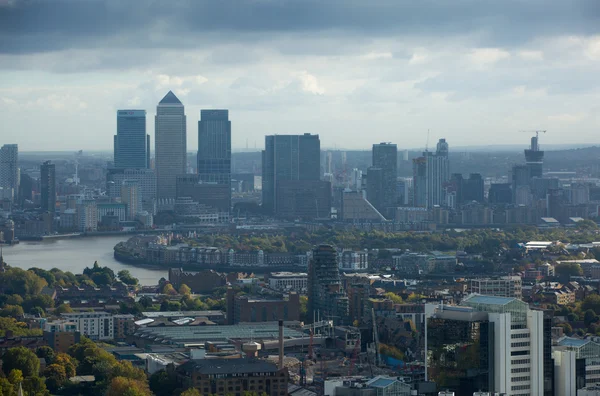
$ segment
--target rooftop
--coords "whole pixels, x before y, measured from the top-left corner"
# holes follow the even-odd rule
[[[186,371],[198,371],[205,375],[227,374],[228,375],[248,373],[262,373],[267,372],[274,373],[278,371],[277,366],[274,364],[266,361],[255,359],[210,359],[190,360],[182,365],[181,368]]]
[[[517,299],[513,297],[502,297],[486,295],[473,294],[464,299],[464,302],[476,304],[502,305],[505,305]]]
[[[585,345],[589,342],[591,341],[588,340],[580,339],[569,337],[564,337],[558,341],[558,344],[562,346],[573,347],[579,348]]]
[[[180,101],[172,91],[169,91],[163,98],[159,103],[159,105],[164,104],[182,104]]]
[[[155,341],[157,343],[169,342],[178,343],[190,342],[203,343],[207,341],[227,341],[233,339],[255,339],[253,340],[277,339],[279,330],[278,323],[274,322],[270,323],[257,323],[247,324],[212,326],[185,326],[148,327],[137,329],[136,336]],[[304,336],[303,332],[284,327],[284,337],[300,338]]]
[[[158,312],[142,312],[142,316],[146,318],[160,318],[162,317],[169,318],[198,317],[223,316],[223,312],[218,310],[208,310],[206,311],[180,311]]]

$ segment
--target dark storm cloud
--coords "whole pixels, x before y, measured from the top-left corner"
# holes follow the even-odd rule
[[[505,0],[501,1],[463,0],[431,0],[411,1],[389,0],[250,0],[243,1],[183,0],[134,1],[105,0],[14,0],[0,4],[0,53],[31,53],[71,48],[140,47],[194,46],[207,40],[242,41],[268,39],[283,33],[297,33],[320,36],[333,31],[368,37],[407,35],[439,37],[479,33],[485,45],[509,46],[518,44],[536,37],[560,34],[593,34],[600,31],[600,2],[593,0]]]

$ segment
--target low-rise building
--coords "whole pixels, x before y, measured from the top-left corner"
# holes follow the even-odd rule
[[[307,273],[280,272],[269,273],[267,281],[271,289],[282,291],[293,291],[301,293],[306,293],[307,287]]]
[[[52,349],[60,353],[67,353],[71,346],[79,342],[81,333],[78,330],[77,325],[74,321],[60,320],[56,320],[58,321],[46,322],[44,326],[43,333],[44,339]]]
[[[521,277],[517,276],[503,276],[505,277],[493,278],[471,279],[468,290],[469,293],[474,293],[502,297],[509,297],[522,298],[522,282]]]
[[[134,316],[130,314],[123,314],[119,315],[113,315],[114,331],[114,339],[120,341],[125,340],[127,336],[134,334],[135,330]]]
[[[92,340],[114,340],[114,324],[113,315],[106,312],[82,312],[80,313],[63,313],[61,316],[71,322],[75,323],[79,332]]]
[[[342,270],[351,270],[349,271],[366,270],[368,267],[368,252],[364,251],[341,251],[338,258],[339,268]]]
[[[279,320],[290,321],[298,321],[300,317],[300,308],[299,295],[294,292],[290,292],[287,296],[283,296],[279,298],[273,297],[254,296],[246,295],[236,295],[233,289],[229,288],[227,291],[227,314],[228,324],[236,324],[242,322],[270,322]]]
[[[177,382],[183,388],[193,387],[199,390],[201,394],[208,394],[219,395],[234,394],[239,395],[245,392],[254,392],[271,396],[287,396],[288,372],[286,368],[278,369],[275,364],[263,360],[242,358],[240,359],[212,359],[190,360],[176,368],[173,368]]]

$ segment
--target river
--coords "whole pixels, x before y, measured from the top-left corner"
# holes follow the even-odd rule
[[[63,271],[69,271],[75,274],[81,274],[85,267],[91,267],[94,261],[98,261],[99,265],[109,267],[116,273],[121,270],[126,269],[144,285],[156,285],[161,277],[168,278],[168,271],[164,269],[155,269],[123,264],[115,260],[113,256],[113,247],[119,242],[127,240],[131,235],[126,236],[106,236],[60,239],[52,239],[32,242],[28,241],[23,241],[16,245],[3,247],[4,260],[8,265],[25,269],[36,267],[48,270],[56,267]]]

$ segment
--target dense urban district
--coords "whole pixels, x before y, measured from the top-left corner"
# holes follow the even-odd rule
[[[370,151],[325,150],[316,134],[265,136],[264,149],[232,153],[229,110],[202,109],[198,123],[198,153],[188,154],[186,108],[170,90],[156,106],[154,151],[146,127],[146,109],[117,110],[113,153],[19,153],[18,144],[3,144],[0,155],[0,395],[148,395],[317,396],[500,395],[584,396],[600,394],[600,162],[600,147],[542,151],[543,130],[527,131],[531,143],[522,151],[453,151],[444,137],[422,151],[400,150],[391,142],[375,143]],[[119,234],[123,238],[109,254],[128,268],[116,272],[96,256],[81,264],[81,273],[66,272],[58,261],[23,267],[18,254],[2,255],[7,250],[58,239]],[[168,269],[167,277],[143,285],[133,274],[138,267]]]

